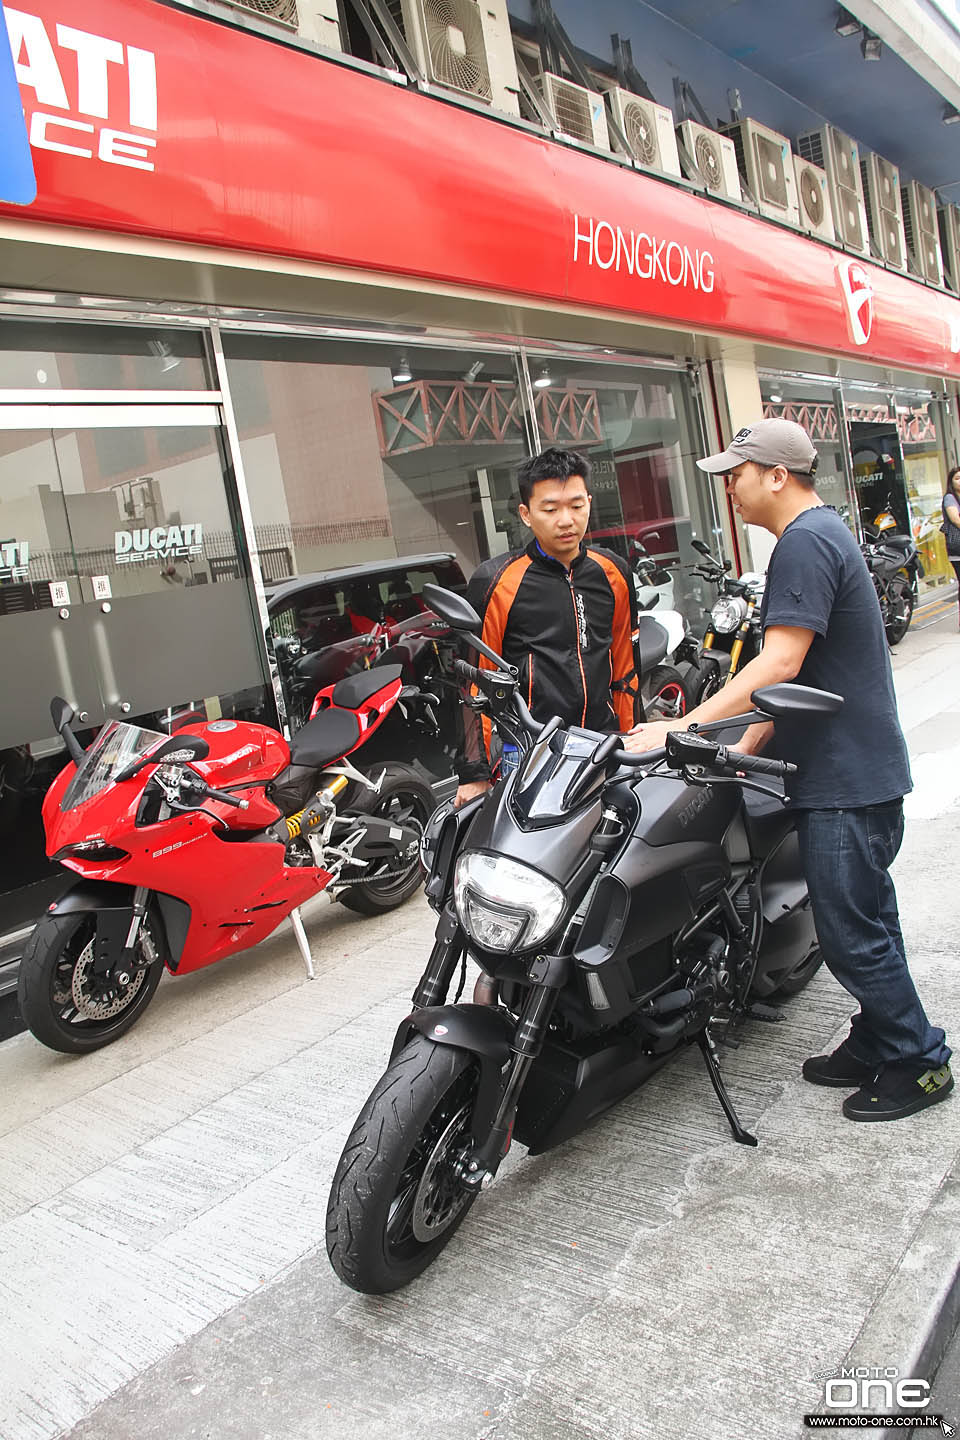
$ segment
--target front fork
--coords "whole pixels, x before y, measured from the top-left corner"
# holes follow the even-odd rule
[[[528,966],[529,989],[511,1041],[511,1056],[496,1113],[484,1139],[468,1148],[458,1159],[456,1169],[461,1182],[469,1191],[484,1188],[490,1184],[509,1148],[520,1095],[529,1070],[542,1048],[559,990],[569,977],[570,957],[536,955]],[[435,944],[412,998],[414,1010],[443,1004],[456,968],[463,958],[465,947],[463,935],[451,905],[442,914],[437,927]]]
[[[724,684],[729,683],[737,671],[744,646],[750,632],[755,606],[754,601],[748,601],[746,614],[736,633],[731,649],[731,664]]]
[[[458,1164],[459,1179],[467,1190],[484,1189],[491,1183],[510,1146],[520,1095],[527,1076],[543,1045],[560,988],[567,982],[571,962],[569,957],[537,955],[530,963],[527,976],[531,983],[511,1043],[511,1060],[497,1112],[486,1137],[463,1155]]]

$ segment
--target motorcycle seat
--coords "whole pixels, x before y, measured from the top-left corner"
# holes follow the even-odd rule
[[[645,675],[657,665],[667,653],[668,637],[666,629],[650,615],[641,615],[639,619],[637,641],[639,674]]]
[[[358,717],[352,710],[329,708],[320,712],[303,727],[292,739],[290,745],[290,757],[293,765],[319,768],[349,751],[356,745],[360,737],[360,726]]]
[[[745,823],[752,855],[762,858],[770,854],[793,826],[792,815],[776,798],[745,789],[743,793]],[[782,781],[764,775],[761,782],[782,794],[784,789]]]
[[[376,693],[388,685],[402,678],[402,669],[400,665],[373,666],[347,676],[338,681],[332,692],[333,705],[357,710]]]

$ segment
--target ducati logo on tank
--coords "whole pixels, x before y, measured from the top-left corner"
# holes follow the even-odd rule
[[[32,150],[50,151],[82,161],[151,171],[155,170],[158,122],[156,57],[152,51],[126,44],[114,36],[103,36],[62,23],[45,24],[40,16],[5,5],[3,11]],[[65,15],[73,8],[64,4]]]
[[[837,263],[837,274],[844,300],[851,337],[856,345],[863,346],[870,340],[874,315],[874,288],[866,267],[859,260],[843,259]]]

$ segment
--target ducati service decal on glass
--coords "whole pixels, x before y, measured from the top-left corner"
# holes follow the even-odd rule
[[[180,525],[147,527],[115,531],[115,560],[118,565],[159,559],[183,559],[202,556],[202,524],[196,523]]]

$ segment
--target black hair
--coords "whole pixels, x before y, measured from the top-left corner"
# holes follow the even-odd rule
[[[814,468],[807,472],[801,472],[790,470],[788,472],[797,483],[803,488],[813,491],[815,488],[815,464]]]
[[[591,462],[586,456],[575,451],[557,448],[548,448],[525,462],[519,467],[517,479],[521,503],[528,506],[534,486],[540,481],[557,479],[565,481],[573,477],[581,477],[588,488],[591,471]]]
[[[960,475],[960,466],[953,466],[948,470],[946,482],[945,495],[956,494],[953,488],[953,481],[956,476]]]

